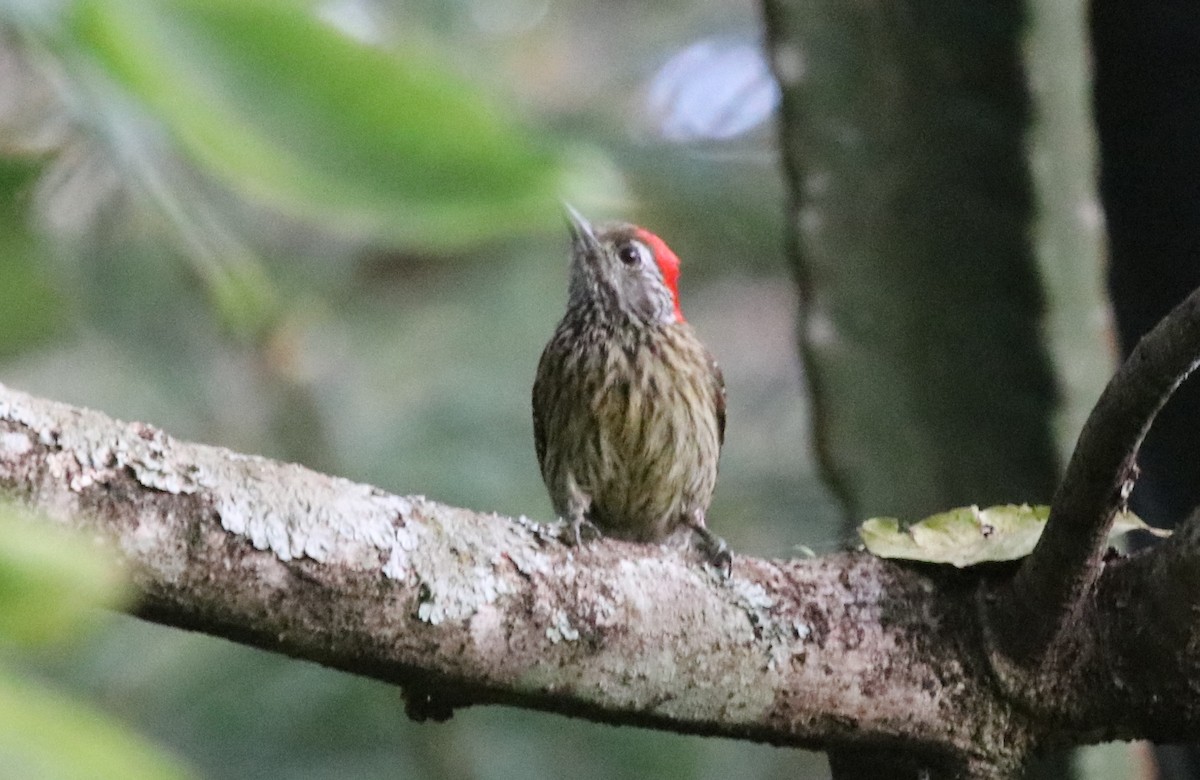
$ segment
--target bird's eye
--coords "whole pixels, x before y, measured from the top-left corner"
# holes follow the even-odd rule
[[[642,262],[646,251],[645,247],[635,242],[630,242],[622,245],[618,250],[618,257],[622,263],[628,266],[634,266]]]

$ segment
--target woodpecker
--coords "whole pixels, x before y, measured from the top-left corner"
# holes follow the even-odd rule
[[[536,454],[555,512],[567,521],[573,542],[580,544],[585,533],[647,543],[679,540],[698,548],[708,562],[728,574],[732,561],[725,542],[707,530],[706,516],[716,481],[725,425],[726,396],[723,375],[716,361],[683,317],[678,294],[679,259],[660,237],[638,226],[618,222],[592,226],[580,213],[566,206],[572,242],[567,310],[541,355],[531,396]]]

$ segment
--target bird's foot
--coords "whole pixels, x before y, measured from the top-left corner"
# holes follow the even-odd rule
[[[732,567],[732,556],[727,544],[723,539],[713,534],[703,525],[694,525],[693,530],[698,538],[697,548],[703,557],[706,563],[715,569],[726,579],[731,575]]]
[[[603,534],[595,524],[581,515],[569,519],[565,527],[567,533],[564,541],[572,546],[579,547],[587,541],[592,541],[602,538]]]

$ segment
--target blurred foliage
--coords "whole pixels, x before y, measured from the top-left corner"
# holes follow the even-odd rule
[[[87,627],[87,623],[97,617],[96,606],[118,606],[127,603],[129,595],[124,572],[112,559],[73,535],[26,516],[8,502],[0,502],[0,636],[5,644],[29,647],[63,640]]]
[[[191,776],[189,772],[103,713],[30,678],[24,672],[31,653],[95,631],[102,618],[113,616],[98,609],[126,605],[130,594],[125,573],[111,554],[102,553],[95,545],[27,514],[7,502],[0,502],[0,763],[6,776],[45,780],[118,777],[133,780],[164,780]]]
[[[442,63],[412,46],[392,51],[351,38],[315,17],[301,4],[283,0],[79,0],[65,41],[71,50],[100,62],[106,72],[164,123],[188,154],[243,194],[322,225],[402,246],[453,249],[481,239],[522,233],[549,222],[562,176],[551,155],[535,150],[528,136],[466,83],[451,76]]]
[[[706,40],[703,51],[754,51],[758,20],[749,0],[721,8],[675,3],[615,9],[531,0],[378,1],[0,0],[0,161],[13,175],[0,177],[0,279],[18,279],[0,294],[27,306],[11,323],[1,314],[0,380],[29,391],[163,426],[174,435],[300,462],[400,492],[419,492],[458,505],[547,519],[551,512],[533,455],[528,394],[538,356],[566,302],[566,239],[557,198],[565,197],[594,218],[632,218],[663,234],[684,259],[683,308],[722,361],[730,391],[729,430],[712,522],[737,550],[785,556],[798,541],[823,551],[840,546],[837,509],[818,479],[807,448],[801,372],[792,343],[795,294],[782,259],[783,188],[763,106],[730,123],[737,99],[692,119],[687,143],[667,141],[659,130],[704,91],[696,73],[675,67],[664,98],[649,103],[650,84],[675,54]],[[87,641],[42,657],[35,667],[182,755],[207,778],[354,778],[723,777],[820,777],[825,761],[819,754],[592,724],[511,709],[471,708],[441,726],[409,724],[395,688],[210,638],[120,618]],[[709,121],[745,130],[737,138],[705,139]],[[766,72],[760,61],[730,76],[735,87]],[[629,35],[629,12],[644,18],[644,35]],[[722,75],[710,59],[703,80]]]

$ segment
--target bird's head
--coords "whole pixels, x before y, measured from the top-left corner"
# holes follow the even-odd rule
[[[607,223],[595,227],[568,204],[566,210],[572,237],[569,306],[595,306],[610,314],[620,313],[643,323],[665,323],[683,322],[678,293],[679,259],[663,240],[647,230],[628,223]]]

